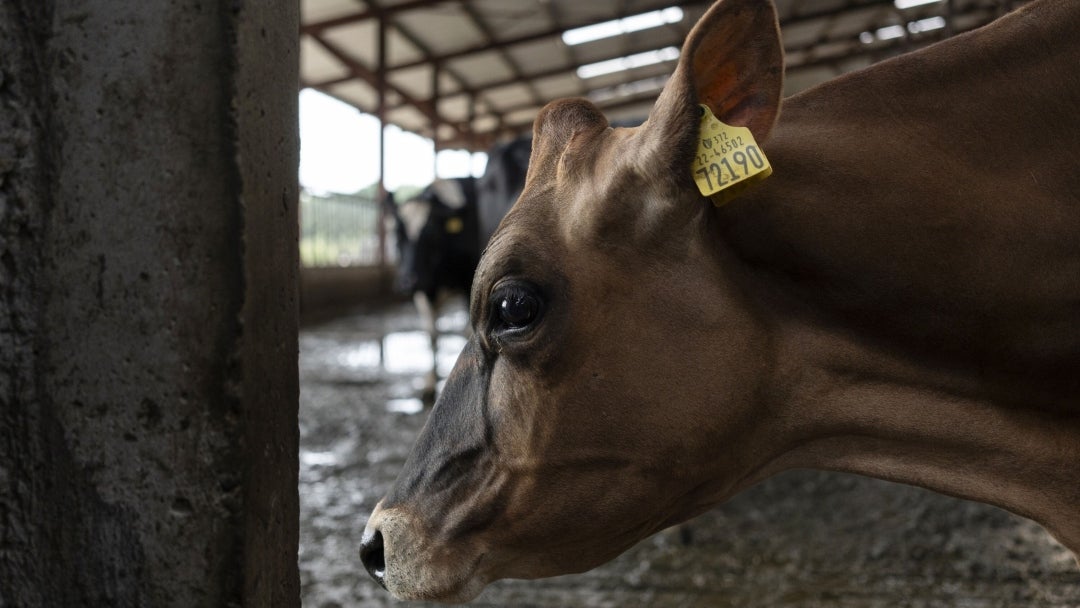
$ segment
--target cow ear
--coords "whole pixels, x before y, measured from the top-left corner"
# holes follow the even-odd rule
[[[653,154],[676,164],[669,169],[689,175],[690,162],[696,148],[699,122],[699,104],[706,104],[717,118],[730,125],[748,127],[759,143],[767,138],[778,116],[783,80],[783,53],[776,13],[772,0],[718,0],[694,27],[684,43],[676,69],[657,101],[644,128],[644,141]]]

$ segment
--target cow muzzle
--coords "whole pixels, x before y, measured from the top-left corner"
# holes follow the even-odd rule
[[[456,603],[466,602],[476,597],[490,581],[482,576],[480,569],[484,554],[470,542],[455,543],[452,547],[433,542],[418,524],[416,519],[397,509],[382,509],[380,504],[375,510],[366,526],[361,539],[360,558],[365,568],[372,578],[397,598],[407,600],[423,600]]]

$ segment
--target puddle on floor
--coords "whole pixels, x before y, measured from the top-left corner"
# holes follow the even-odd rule
[[[432,367],[432,355],[429,336],[424,331],[413,331],[409,332],[396,332],[383,337],[383,367],[387,372],[396,374],[409,373],[426,373]],[[448,375],[466,342],[463,336],[451,334],[439,335],[437,346],[438,354],[438,371],[440,378]]]
[[[417,414],[423,411],[424,407],[423,400],[416,398],[390,399],[387,401],[386,408],[389,412],[405,414]]]
[[[333,452],[316,452],[305,450],[301,450],[299,456],[301,464],[308,467],[329,466],[337,464],[339,459]]]

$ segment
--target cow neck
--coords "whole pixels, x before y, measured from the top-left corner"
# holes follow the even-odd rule
[[[805,328],[788,332],[782,341],[776,377],[785,400],[777,415],[783,422],[784,451],[763,471],[771,474],[785,469],[806,467],[848,472],[927,488],[949,495],[993,504],[1037,521],[1075,553],[1080,547],[1080,521],[1076,516],[1076,505],[1080,503],[1080,443],[1080,417],[1074,414],[1005,407],[978,395],[978,391],[958,388],[948,376],[843,337]]]
[[[851,472],[925,487],[947,494],[994,504],[1038,521],[1074,552],[1080,551],[1080,525],[1074,508],[1080,501],[1080,402],[1074,377],[1080,345],[1080,321],[1066,304],[1079,298],[1080,254],[1075,245],[1080,180],[1073,165],[1080,156],[1080,82],[1073,72],[1080,61],[1080,14],[1065,1],[1044,2],[1041,16],[1024,11],[992,27],[837,80],[787,101],[767,149],[775,174],[756,190],[716,212],[718,236],[743,264],[745,287],[773,317],[780,362],[774,375],[780,421],[774,459],[758,473],[761,477],[788,468],[812,467]],[[1052,320],[1060,322],[1057,334],[1000,348],[998,335],[1018,336]],[[1012,290],[1009,285],[1031,285],[1031,273],[1039,273],[1052,288]],[[1000,180],[1009,166],[1018,168],[1025,180]]]
[[[1000,390],[1038,386],[1046,391],[1031,398],[1030,408],[1054,407],[1064,397],[1071,397],[1075,412],[1077,354],[1080,350],[1080,316],[1070,303],[1080,299],[1080,212],[1080,176],[1074,165],[1080,153],[1080,81],[1073,66],[1080,64],[1080,11],[1068,11],[1069,2],[1043,2],[1052,18],[1023,11],[990,27],[842,78],[792,99],[782,110],[780,123],[765,146],[775,172],[762,186],[717,211],[716,238],[750,269],[747,281],[761,293],[782,292],[788,301],[803,303],[816,322],[856,333],[931,364],[972,376],[994,376]],[[1030,73],[1042,76],[1025,88]]]

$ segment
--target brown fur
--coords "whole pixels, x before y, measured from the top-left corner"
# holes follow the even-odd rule
[[[1070,0],[1042,0],[980,31],[834,81],[786,102],[777,123],[780,85],[779,45],[771,2],[722,0],[694,27],[678,67],[644,127],[612,130],[585,100],[556,101],[539,115],[527,188],[491,242],[473,283],[473,338],[397,484],[367,525],[386,538],[387,587],[397,596],[462,601],[496,578],[548,576],[595,567],[654,531],[694,516],[769,475],[794,467],[837,469],[900,481],[998,505],[1038,521],[1074,552],[1080,551],[1080,303],[1080,102],[1080,11]],[[699,100],[707,102],[722,119],[750,126],[773,162],[773,178],[719,210],[696,192],[690,175]],[[498,300],[503,286],[525,282],[542,294],[547,306],[533,329],[515,334],[498,331]]]

